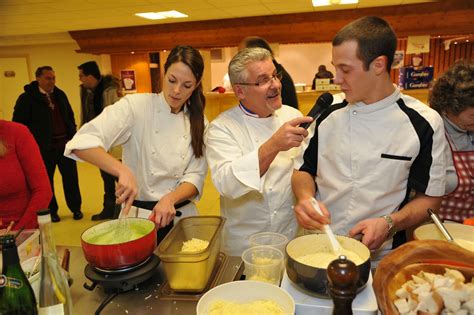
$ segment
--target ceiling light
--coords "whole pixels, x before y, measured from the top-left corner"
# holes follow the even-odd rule
[[[175,10],[173,10],[169,11],[157,12],[162,14],[167,18],[184,18],[189,16],[187,15]]]
[[[172,11],[151,12],[141,13],[137,13],[134,15],[144,18],[154,20],[170,18],[181,18],[188,17],[188,15],[187,15],[175,10],[170,10]]]
[[[136,13],[135,15],[143,18],[152,20],[165,19],[166,17],[161,14],[157,12],[147,12],[145,13]]]
[[[314,6],[324,6],[342,4],[354,4],[359,2],[359,0],[312,0],[313,7]]]
[[[331,4],[329,0],[312,0],[313,7],[314,6],[326,6]]]

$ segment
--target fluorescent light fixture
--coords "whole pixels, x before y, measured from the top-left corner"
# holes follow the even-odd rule
[[[331,4],[329,0],[312,0],[312,3],[314,7],[319,6],[326,6]]]
[[[355,4],[359,2],[359,0],[312,0],[313,7],[314,6],[324,6],[342,4]]]
[[[157,12],[147,12],[145,13],[136,13],[135,15],[143,18],[152,20],[165,19],[166,17],[161,14]]]
[[[167,18],[184,18],[189,16],[187,15],[175,10],[173,10],[169,11],[157,12],[162,14]]]
[[[143,18],[154,20],[170,18],[181,18],[188,17],[188,15],[187,15],[175,10],[170,10],[172,11],[151,12],[140,13],[136,13],[135,15]]]

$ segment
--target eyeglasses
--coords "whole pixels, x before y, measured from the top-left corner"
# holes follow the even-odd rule
[[[272,80],[276,80],[277,79],[281,81],[283,74],[282,72],[279,72],[269,77],[262,78],[262,79],[255,83],[234,83],[238,85],[255,86],[264,86],[269,84]]]

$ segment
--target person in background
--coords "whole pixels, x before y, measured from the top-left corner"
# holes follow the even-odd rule
[[[12,220],[14,221],[13,230],[18,230],[23,228],[30,229],[38,228],[36,212],[41,209],[46,209],[51,201],[52,192],[45,167],[40,154],[39,148],[29,130],[24,126],[18,123],[0,120],[0,168],[1,172],[0,181],[0,229],[6,228]]]
[[[55,86],[56,79],[54,70],[49,66],[43,66],[36,70],[36,80],[24,87],[25,92],[17,99],[13,114],[13,121],[21,123],[27,126],[37,142],[45,165],[47,170],[53,194],[49,207],[51,214],[52,222],[59,222],[58,205],[54,192],[54,174],[57,166],[61,174],[65,198],[68,208],[72,211],[74,220],[80,220],[83,216],[81,209],[82,200],[79,186],[76,162],[63,156],[64,149],[67,141],[73,137],[76,131],[76,125],[72,108],[66,95],[62,90]]]
[[[99,115],[106,106],[113,104],[119,100],[120,86],[119,81],[111,75],[101,75],[98,65],[95,61],[89,61],[78,66],[79,74],[79,78],[82,83],[80,87],[80,93],[82,109],[82,125],[90,121]],[[103,208],[101,212],[92,216],[93,221],[108,219],[114,218],[114,214],[120,212],[119,206],[116,212],[115,195],[115,177],[102,170],[100,170],[104,185],[104,191]],[[113,148],[111,154],[118,159],[121,159],[121,155],[120,148]]]
[[[204,133],[206,121],[204,115],[205,99],[202,90],[202,78],[204,63],[201,55],[197,50],[189,46],[177,46],[171,50],[164,67],[163,91],[159,94],[134,94],[125,96],[112,106],[106,107],[99,116],[84,125],[66,146],[65,155],[71,158],[87,161],[119,179],[115,192],[118,204],[123,204],[122,216],[132,214],[152,220],[159,226],[158,239],[161,240],[172,227],[174,218],[181,213],[185,215],[197,215],[196,205],[190,201],[198,198],[202,193],[203,185],[207,170],[207,165],[204,155]],[[123,164],[107,152],[112,146],[123,145]]]
[[[315,90],[316,86],[316,79],[332,79],[334,78],[333,73],[327,70],[325,65],[320,65],[318,68],[318,72],[316,73],[314,78],[312,82],[312,90]]]
[[[289,106],[282,105],[280,76],[274,64],[271,51],[261,48],[248,48],[242,50],[235,55],[229,64],[228,71],[235,95],[240,99],[240,104],[222,113],[210,123],[206,136],[206,156],[210,168],[212,180],[220,195],[221,214],[227,219],[223,234],[223,249],[227,254],[239,256],[249,245],[249,238],[252,234],[265,231],[275,232],[285,234],[290,240],[296,236],[297,224],[291,209],[295,199],[290,186],[291,173],[294,167],[294,161],[300,160],[302,151],[299,147],[303,140],[308,134],[307,130],[298,126],[302,123],[312,121],[312,117],[303,117],[299,111]]]
[[[447,155],[448,167],[446,189],[447,195],[443,197],[439,215],[443,219],[461,222],[468,218],[474,218],[474,63],[470,60],[461,60],[452,65],[435,83],[429,97],[431,107],[440,113],[443,119],[448,142]]]
[[[352,237],[361,234],[363,243],[372,251],[372,257],[375,264],[390,250],[406,240],[405,229],[418,225],[428,218],[427,209],[438,210],[444,193],[446,166],[444,153],[446,142],[442,120],[438,113],[416,99],[402,94],[391,82],[390,71],[397,42],[396,36],[389,24],[379,17],[370,16],[361,18],[345,26],[337,33],[332,42],[332,62],[336,70],[335,82],[345,94],[345,101],[331,106],[324,119],[318,122],[317,128],[304,155],[304,164],[292,176],[292,186],[298,201],[294,209],[299,223],[306,229],[322,229],[324,224],[330,224],[335,233]],[[314,196],[317,200],[325,215],[318,215],[311,203]],[[408,193],[412,189],[416,191],[416,196],[407,203]]]
[[[282,104],[290,106],[294,108],[298,108],[298,101],[295,88],[294,83],[291,77],[284,67],[275,60],[273,51],[270,46],[268,42],[263,38],[254,36],[250,36],[243,39],[243,40],[240,44],[240,49],[247,48],[252,48],[257,47],[266,49],[271,52],[272,57],[272,61],[277,71],[277,73],[281,73],[281,92]]]

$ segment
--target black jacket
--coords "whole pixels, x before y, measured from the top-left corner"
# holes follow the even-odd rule
[[[284,104],[298,109],[298,101],[295,88],[294,83],[291,77],[281,64],[277,63],[274,59],[273,62],[277,72],[282,72],[282,76],[281,83],[282,87],[281,91],[282,103]]]
[[[24,87],[25,92],[20,95],[16,102],[13,114],[13,121],[26,125],[34,137],[39,147],[42,152],[49,149],[51,144],[53,129],[51,111],[46,99],[39,90],[38,82],[34,81]],[[54,96],[66,126],[67,132],[68,140],[72,138],[76,131],[76,125],[72,108],[65,93],[56,86],[53,91]]]

